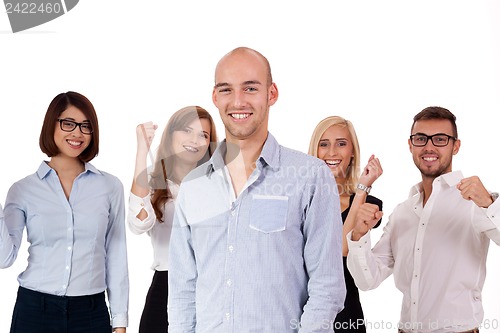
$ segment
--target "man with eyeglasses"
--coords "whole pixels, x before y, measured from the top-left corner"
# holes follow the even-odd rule
[[[455,116],[448,110],[441,107],[427,107],[415,116],[408,142],[416,167],[421,171],[422,181],[411,189],[409,198],[395,208],[378,243],[371,249],[369,230],[380,218],[382,214],[376,205],[364,204],[358,211],[355,228],[347,236],[349,249],[348,267],[358,287],[363,290],[374,289],[393,272],[396,287],[403,293],[401,316],[398,326],[400,332],[436,333],[453,332],[478,332],[484,315],[481,300],[481,295],[486,273],[486,259],[490,239],[500,245],[500,206],[497,193],[489,193],[477,176],[464,178],[460,171],[452,171],[452,158],[460,149]]]

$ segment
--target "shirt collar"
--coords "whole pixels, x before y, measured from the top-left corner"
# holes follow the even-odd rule
[[[262,161],[263,166],[268,165],[273,169],[279,169],[280,156],[279,145],[274,137],[269,132],[265,143],[259,158],[258,160]]]
[[[37,173],[38,177],[41,179],[45,178],[53,169],[49,166],[47,161],[43,161],[40,165],[36,173]],[[85,169],[84,173],[89,172],[90,172],[101,175],[102,173],[90,163],[84,163]]]
[[[446,184],[450,187],[457,185],[464,177],[461,171],[454,171],[442,175],[433,180],[433,187],[436,186],[436,182],[442,180],[442,183]],[[408,196],[412,197],[418,194],[422,191],[422,182],[419,182],[419,183],[413,186],[410,191],[410,195]]]
[[[269,165],[273,169],[279,168],[280,155],[279,152],[279,145],[278,143],[272,134],[268,132],[268,135],[265,142],[262,150],[257,161],[261,162],[263,168],[265,165]],[[225,166],[224,157],[227,151],[227,141],[223,140],[219,145],[212,156],[208,163],[206,171],[206,175],[209,176],[216,170],[223,169]]]

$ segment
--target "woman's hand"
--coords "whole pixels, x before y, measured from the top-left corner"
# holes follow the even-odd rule
[[[359,183],[364,185],[368,187],[372,186],[376,179],[378,179],[383,172],[379,159],[377,158],[373,155],[371,155],[366,166],[365,167],[359,178]]]
[[[158,127],[150,121],[139,125],[136,127],[137,145],[135,168],[133,181],[131,191],[133,194],[142,198],[146,196],[150,192],[148,183],[147,166],[147,158],[150,151],[151,144],[154,138],[155,132]],[[151,163],[153,159],[152,155],[150,155]],[[141,218],[144,219],[145,215]]]
[[[152,124],[154,123],[150,121],[142,124],[139,124],[136,128],[136,132],[138,148],[138,151],[146,152],[146,154],[149,150],[151,146],[152,142],[154,138],[155,132],[158,127],[156,124]]]

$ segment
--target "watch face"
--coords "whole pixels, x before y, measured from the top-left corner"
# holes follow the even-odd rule
[[[368,195],[371,189],[371,187],[368,187],[360,183],[358,183],[357,186],[357,188],[361,190],[366,192]]]
[[[496,192],[492,192],[494,193],[491,193],[491,196],[494,202],[495,201],[498,199],[499,195],[500,194]]]

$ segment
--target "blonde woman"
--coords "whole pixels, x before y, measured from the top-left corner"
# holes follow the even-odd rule
[[[347,247],[346,234],[353,229],[355,221],[355,215],[361,204],[367,202],[375,204],[382,210],[382,201],[375,197],[369,195],[373,183],[382,173],[382,168],[378,158],[372,155],[360,176],[360,149],[355,129],[350,121],[338,116],[332,116],[322,120],[316,127],[312,135],[309,148],[309,154],[319,158],[325,162],[334,176],[338,187],[343,224],[343,242],[342,246],[344,269],[344,274],[347,292],[344,308],[337,316],[334,325],[335,332],[366,332],[363,313],[359,298],[358,290],[351,275],[346,267]],[[379,220],[375,227],[379,225]]]

